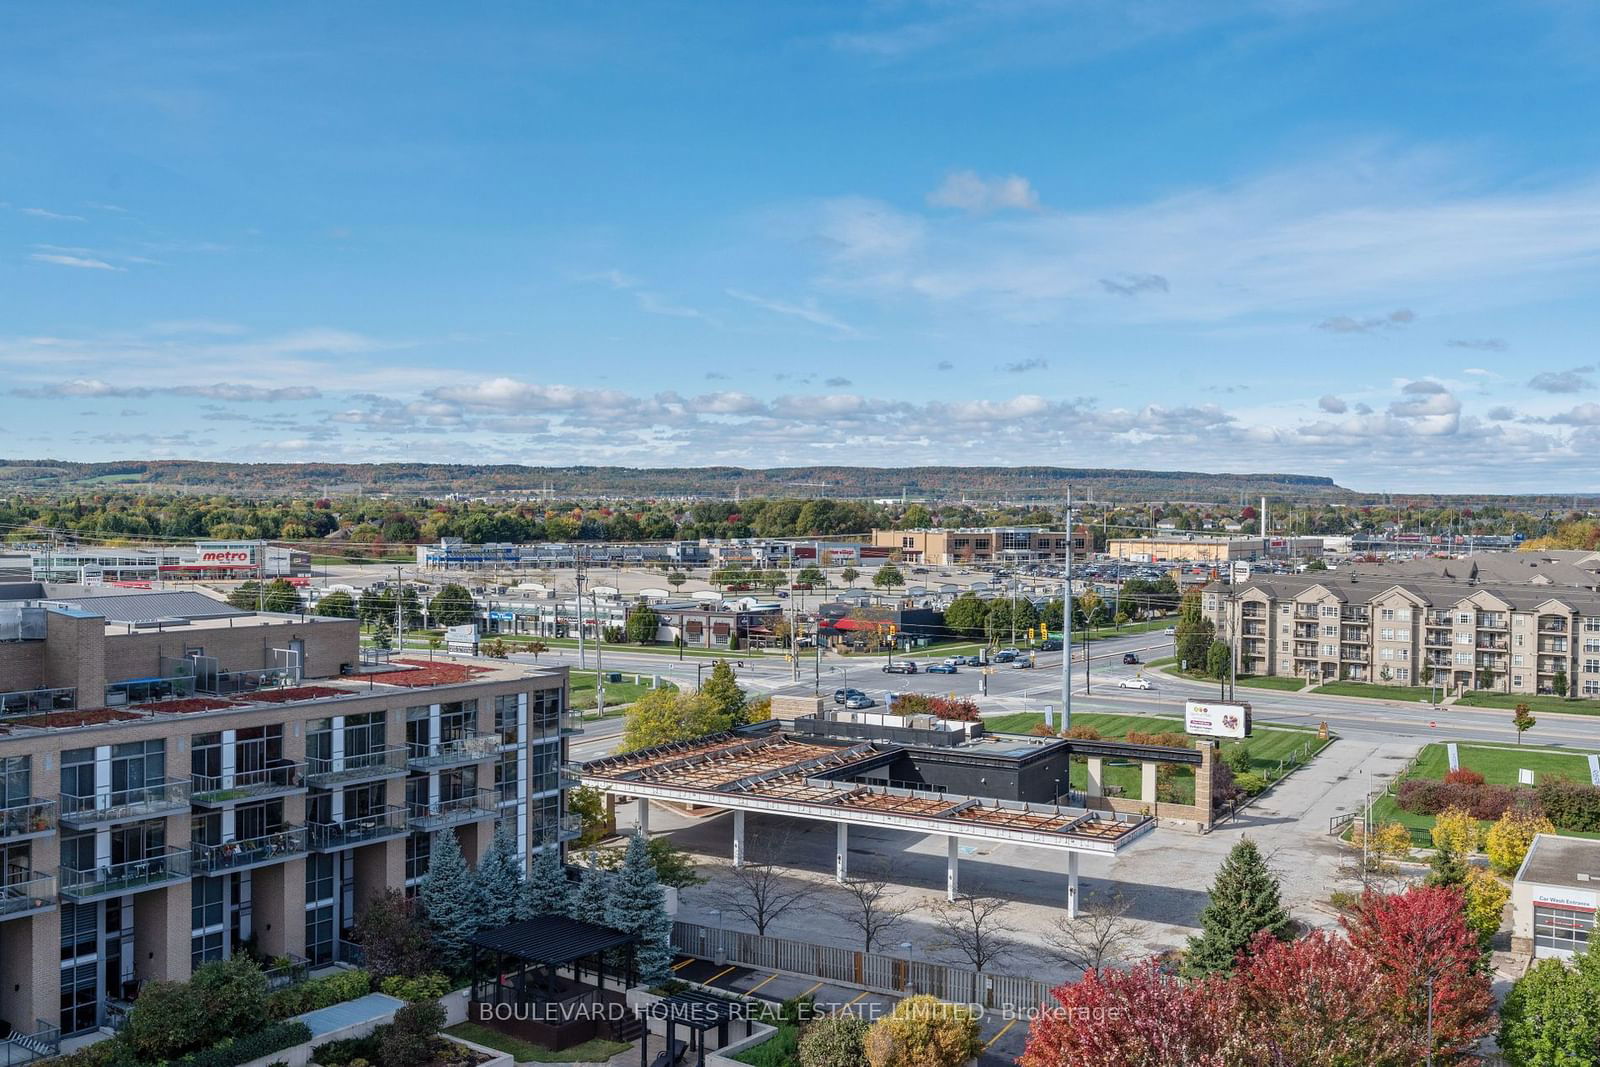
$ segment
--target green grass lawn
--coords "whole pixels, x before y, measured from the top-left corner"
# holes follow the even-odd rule
[[[1285,691],[1298,691],[1304,688],[1304,680],[1299,678],[1271,676],[1239,676],[1235,680],[1237,686]]]
[[[1522,695],[1487,692],[1468,692],[1456,700],[1455,704],[1461,706],[1512,710],[1519,704],[1526,704],[1534,714],[1547,713],[1590,715],[1600,714],[1600,700],[1565,699],[1550,695]]]
[[[605,687],[607,710],[631,703],[652,689],[647,675],[637,675],[633,672],[622,672],[623,682],[608,682]],[[587,711],[597,707],[596,681],[596,671],[570,671],[569,680],[571,706],[574,710]],[[678,688],[671,683],[663,681],[661,687],[669,689]],[[634,677],[642,677],[642,682],[633,682]]]
[[[1246,743],[1251,756],[1251,770],[1269,779],[1276,776],[1281,762],[1292,756],[1299,757],[1309,741],[1313,755],[1328,743],[1318,740],[1314,730],[1307,728],[1257,726]],[[1184,731],[1184,721],[1175,718],[1099,713],[1078,713],[1073,716],[1073,724],[1091,726],[1107,739],[1124,739],[1130,731],[1149,733]],[[1105,764],[1105,785],[1122,786],[1124,796],[1139,797],[1142,786],[1139,764],[1108,760]],[[1024,712],[985,718],[985,727],[993,732],[1026,734],[1043,722],[1042,714]],[[1188,803],[1193,799],[1193,773],[1185,767],[1174,782]],[[1071,770],[1071,785],[1077,789],[1085,788],[1086,767],[1076,763]],[[1239,742],[1226,742],[1226,747]]]
[[[1425,686],[1415,687],[1411,686],[1389,685],[1348,681],[1329,681],[1318,686],[1315,691],[1322,694],[1416,702],[1425,702],[1431,699],[1432,690]]]
[[[581,1062],[602,1062],[632,1047],[625,1043],[596,1038],[558,1052],[505,1034],[474,1022],[463,1022],[446,1028],[443,1033],[509,1054],[518,1062],[564,1063]]]

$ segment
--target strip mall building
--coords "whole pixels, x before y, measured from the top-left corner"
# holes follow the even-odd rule
[[[32,578],[37,581],[84,584],[98,582],[151,582],[161,580],[219,580],[308,576],[310,572],[310,556],[306,552],[255,541],[197,541],[188,546],[132,547],[80,546],[31,553]]]

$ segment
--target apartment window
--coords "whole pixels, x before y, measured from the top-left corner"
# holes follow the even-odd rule
[[[1391,661],[1394,659],[1394,650],[1390,648],[1383,648],[1380,653],[1380,657],[1382,660]]]
[[[130,794],[137,796],[149,786],[159,783],[165,776],[164,740],[150,740],[117,745],[112,747],[111,782],[114,805],[124,803]]]
[[[1524,635],[1520,633],[1515,635],[1515,643],[1517,647],[1523,647],[1524,643]]]
[[[1405,648],[1400,648],[1398,651],[1398,659],[1401,661],[1409,661],[1409,649]]]
[[[431,732],[429,707],[425,705],[408,707],[405,712],[406,724],[406,740],[409,752],[414,756],[426,752],[433,740]]]
[[[1600,659],[1588,658],[1584,660],[1583,669],[1585,673],[1600,673]]]
[[[1337,647],[1332,644],[1324,644],[1321,646],[1322,656],[1330,658],[1336,657],[1337,652]]]
[[[1400,608],[1396,610],[1396,621],[1409,622],[1411,619],[1411,608]]]
[[[1472,662],[1472,655],[1467,652],[1457,652],[1455,655],[1455,663],[1458,665],[1470,665]]]
[[[1217,598],[1213,595],[1208,594],[1205,598],[1204,605],[1204,610],[1211,612],[1215,612],[1217,608]]]
[[[1338,610],[1337,606],[1322,605],[1321,610],[1321,615],[1325,618],[1338,618]]]
[[[223,958],[223,945],[226,929],[225,916],[225,878],[197,878],[191,882],[191,906],[192,920],[191,963],[193,968],[208,960],[219,960]]]
[[[1582,684],[1582,693],[1586,696],[1591,696],[1600,695],[1600,680],[1592,679],[1585,679]]]
[[[1512,661],[1513,666],[1520,667],[1524,665],[1524,656],[1521,654],[1513,654]]]
[[[503,745],[516,745],[520,738],[518,723],[518,712],[519,698],[518,694],[508,694],[495,697],[495,729]]]
[[[1583,620],[1583,627],[1585,632],[1596,633],[1600,633],[1600,616],[1586,617]]]
[[[386,746],[386,713],[380,711],[366,714],[346,716],[344,720],[344,746],[346,759],[368,755]]]
[[[1337,627],[1324,625],[1321,629],[1322,636],[1327,637],[1335,637],[1338,633]]]
[[[23,803],[31,796],[31,756],[17,756],[15,757],[0,757],[0,809]]]
[[[1395,676],[1398,682],[1408,682],[1410,677],[1409,668],[1404,667],[1400,667],[1395,669]]]
[[[1289,641],[1280,641],[1280,652],[1289,652]]]
[[[1392,622],[1395,618],[1395,611],[1389,608],[1385,608],[1380,611],[1381,621]]]
[[[305,725],[306,733],[306,757],[308,761],[319,761],[322,767],[327,767],[332,758],[332,719],[324,717],[308,720]]]
[[[1471,645],[1473,642],[1473,635],[1469,632],[1462,631],[1456,633],[1456,643],[1462,645]]]
[[[1520,688],[1523,683],[1523,677],[1519,674],[1517,675],[1513,675],[1512,684],[1514,688]]]
[[[518,776],[518,754],[514,752],[506,752],[499,755],[494,768],[494,789],[499,803],[514,803],[517,798]],[[530,784],[530,791],[536,791],[540,786],[535,782]]]
[[[1464,625],[1471,624],[1473,617],[1471,613],[1463,612],[1457,614],[1457,622]]]
[[[427,873],[431,851],[431,836],[425,832],[414,832],[407,838],[406,847],[405,874],[408,890],[424,877]]]
[[[1584,652],[1600,652],[1600,638],[1585,638],[1583,648]]]
[[[1381,640],[1388,641],[1394,640],[1394,632],[1392,628],[1383,628],[1380,635]]]
[[[476,730],[478,715],[477,700],[458,701],[441,705],[440,722],[440,736],[438,740],[442,743],[459,739]]]

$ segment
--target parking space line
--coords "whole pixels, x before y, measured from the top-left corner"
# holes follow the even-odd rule
[[[1015,1017],[1006,1023],[989,1042],[984,1045],[984,1051],[988,1051],[991,1048],[1015,1025],[1018,1020]]]
[[[704,984],[708,985],[723,977],[737,969],[737,965],[732,965],[705,980]]]
[[[676,972],[696,962],[700,962],[695,958],[688,958],[672,966],[672,970]]]
[[[779,976],[778,972],[775,972],[749,989],[742,991],[746,994],[752,994],[766,984]]]
[[[824,981],[820,981],[797,996],[801,997],[812,994],[824,984]]]
[[[869,994],[869,991],[863,991],[846,1003],[845,1007],[852,1005],[864,998]]]

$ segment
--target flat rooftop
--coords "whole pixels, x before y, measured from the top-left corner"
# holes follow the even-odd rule
[[[882,742],[828,741],[776,732],[765,734],[724,733],[586,762],[578,772],[583,783],[616,793],[740,810],[762,810],[838,822],[872,824],[922,832],[995,838],[1080,851],[1115,852],[1155,825],[1151,818],[1048,804],[1033,804],[914,790],[848,780],[853,769],[864,769],[904,751],[900,746]],[[940,749],[941,754],[961,749]]]
[[[1566,837],[1549,834],[1538,834],[1535,838],[1517,876],[1517,881],[1600,891],[1600,840]]]

